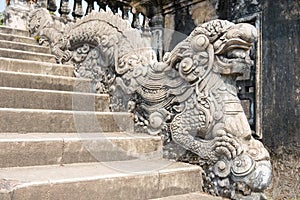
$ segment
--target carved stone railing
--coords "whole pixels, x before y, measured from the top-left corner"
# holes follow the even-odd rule
[[[27,24],[21,22],[20,20],[23,19],[27,22],[27,17],[29,13],[30,8],[38,8],[40,7],[48,9],[50,13],[59,13],[58,19],[64,23],[73,22],[94,11],[107,10],[111,10],[114,14],[119,13],[124,20],[130,20],[132,28],[140,29],[144,36],[152,40],[152,46],[155,50],[157,54],[158,59],[161,60],[163,52],[163,18],[160,12],[154,10],[158,8],[151,4],[143,5],[141,6],[138,2],[138,5],[132,1],[128,0],[81,0],[73,0],[73,7],[71,10],[69,0],[61,0],[58,8],[55,0],[8,0],[6,5],[15,6],[19,6],[16,12],[14,8],[9,15],[9,13],[6,14],[7,18],[13,16],[17,16],[17,19],[6,19],[6,26],[10,23],[18,25],[18,28],[26,29]],[[85,1],[87,5],[85,10],[83,10],[83,4]],[[95,10],[94,4],[98,5],[99,9]],[[23,7],[24,9],[20,14],[20,8]],[[16,22],[8,22],[9,20]]]
[[[222,20],[214,20],[199,26],[184,40],[177,45],[172,51],[165,54],[162,62],[157,62],[157,56],[139,29],[133,29],[130,24],[119,15],[115,14],[111,11],[92,12],[74,23],[64,24],[60,21],[56,21],[46,9],[37,9],[31,13],[29,23],[31,36],[38,36],[40,44],[51,46],[52,53],[56,55],[58,62],[72,64],[77,77],[89,78],[93,80],[95,92],[110,94],[112,111],[126,111],[134,114],[136,131],[147,132],[152,135],[161,135],[164,141],[164,152],[166,158],[193,161],[202,166],[205,171],[205,190],[210,193],[235,199],[264,199],[263,192],[270,183],[271,171],[270,157],[268,152],[260,141],[256,140],[251,134],[251,130],[237,93],[236,78],[248,70],[252,63],[249,53],[250,49],[257,37],[256,29],[251,25],[243,23],[237,24]]]

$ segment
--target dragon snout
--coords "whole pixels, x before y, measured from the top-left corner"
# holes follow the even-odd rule
[[[246,42],[250,43],[254,42],[257,38],[257,32],[256,28],[252,25],[250,24],[243,23],[235,25],[232,29],[228,31],[227,36],[228,39],[232,39],[237,38],[241,39]]]
[[[230,29],[228,31],[226,34],[214,43],[215,54],[220,55],[224,55],[225,57],[229,56],[227,54],[234,49],[240,49],[244,51],[248,51],[253,44],[253,43],[257,38],[257,31],[255,27],[249,24],[243,23],[234,26]]]

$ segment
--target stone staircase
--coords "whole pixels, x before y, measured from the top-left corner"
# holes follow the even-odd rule
[[[184,199],[192,196],[201,199],[205,197],[200,193],[202,184],[201,169],[196,166],[164,160],[162,158],[162,143],[160,138],[143,134],[133,133],[133,117],[127,113],[115,113],[109,112],[109,96],[92,93],[90,80],[74,78],[72,66],[55,64],[55,57],[51,55],[49,49],[37,45],[34,39],[28,37],[28,32],[6,27],[0,27],[0,169],[0,200],[7,200],[80,199],[84,200],[105,199],[150,199],[157,198]]]

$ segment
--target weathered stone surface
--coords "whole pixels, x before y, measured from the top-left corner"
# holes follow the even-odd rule
[[[26,30],[25,30],[14,28],[9,27],[5,26],[0,26],[0,33],[9,34],[22,36],[29,37],[29,32]]]
[[[35,45],[32,45],[24,43],[14,42],[2,40],[0,40],[0,48],[11,49],[25,51],[40,53],[48,54],[50,53],[50,49],[49,48]],[[39,54],[36,55],[39,56]]]
[[[218,18],[217,17],[216,11],[211,0],[205,0],[203,1],[202,1],[192,5],[189,9],[189,12],[194,23],[197,26],[201,25],[201,24],[211,20],[214,19]]]
[[[50,54],[46,54],[33,52],[29,52],[25,51],[8,49],[0,48],[0,56],[2,57],[18,59],[28,60],[32,60],[36,61],[45,62],[56,63],[55,56]]]
[[[52,63],[40,62],[36,61],[22,60],[17,59],[5,58],[0,57],[0,70],[16,72],[27,73],[38,74],[47,75],[62,76],[66,76],[73,77],[74,75],[74,67],[73,67],[69,65],[60,65]]]
[[[174,195],[166,197],[153,199],[151,200],[225,200],[225,198],[212,196],[204,193],[196,192],[194,193],[192,193],[180,195]]]
[[[119,131],[124,132],[133,132],[133,116],[128,113],[95,112],[79,111],[62,111],[48,110],[26,109],[0,108],[0,128],[1,132],[23,133],[38,132],[74,132],[82,133],[89,132],[115,132]]]
[[[81,79],[69,77],[56,76],[48,75],[42,75],[25,73],[15,72],[0,71],[0,86],[5,87],[25,88],[36,89],[58,90],[63,91],[86,92],[92,92],[93,90],[91,80],[85,79]]]
[[[161,169],[162,173],[160,175],[161,180],[159,182],[159,187],[158,196],[161,197],[167,196],[171,194],[173,195],[189,193],[190,192],[201,191],[198,189],[201,184],[202,186],[201,174],[200,176],[201,171],[199,171],[199,174],[195,174],[194,170],[186,171],[178,172],[178,173],[171,175],[171,171],[170,173],[168,169]],[[193,191],[189,191],[192,184],[193,186],[194,184]],[[198,178],[200,180],[195,180]]]
[[[0,167],[15,167],[58,164],[64,164],[84,162],[96,162],[117,161],[133,159],[157,159],[162,158],[162,143],[160,137],[150,136],[143,134],[108,133],[97,133],[93,134],[87,133],[57,133],[53,134],[49,133],[30,133],[26,134],[6,133],[0,133],[0,157],[1,155]]]
[[[257,37],[257,31],[254,26],[245,23],[237,24],[222,20],[214,20],[196,27],[188,37],[182,41],[170,52],[165,55],[162,62],[157,62],[156,56],[137,30],[133,30],[121,17],[110,12],[91,13],[84,18],[66,26],[65,31],[58,30],[55,22],[45,9],[37,9],[30,14],[30,32],[34,35],[38,35],[51,46],[52,51],[60,62],[72,62],[75,67],[75,75],[79,77],[91,78],[96,82],[97,92],[111,94],[111,111],[128,111],[133,113],[137,130],[147,130],[150,135],[162,134],[165,144],[173,142],[185,148],[186,158],[190,159],[188,152],[193,152],[206,170],[206,190],[213,194],[235,199],[246,198],[258,199],[263,198],[263,192],[270,183],[271,171],[271,164],[269,160],[269,154],[261,142],[255,139],[252,135],[251,129],[237,94],[236,77],[248,71],[252,65],[250,50]],[[169,158],[180,159],[181,155],[177,155],[171,148]],[[45,29],[52,34],[44,34]],[[37,29],[42,26],[44,30]]]
[[[102,94],[84,93],[68,92],[64,91],[42,90],[30,89],[20,88],[16,88],[0,87],[0,97],[2,100],[0,103],[0,107],[5,108],[15,108],[38,109],[61,110],[65,110],[94,111],[98,112],[102,111],[107,112],[109,111],[109,95]]]
[[[300,58],[300,6],[299,1],[295,0],[290,2],[279,1],[273,4],[267,1],[262,4],[264,12],[262,31],[262,44],[263,48],[262,53],[262,61],[264,66],[262,76],[262,103],[263,107],[262,120],[262,127],[264,136],[263,140],[270,149],[274,165],[274,183],[271,185],[270,196],[279,199],[300,199],[300,136]]]
[[[33,38],[21,36],[9,34],[0,33],[0,40],[4,40],[18,42],[30,44],[37,44],[35,40]]]
[[[13,194],[13,200],[38,199],[63,199],[67,200],[76,199],[100,199],[105,200],[130,199],[135,200],[157,198],[172,195],[175,191],[179,194],[201,191],[201,168],[185,164],[159,160],[149,161],[143,161],[139,160],[137,161],[107,162],[101,163],[76,164],[60,166],[48,166],[34,167],[12,168],[0,169],[0,179],[6,178],[1,181],[2,188],[7,185],[6,189],[1,191],[0,199],[8,193]],[[13,180],[15,184],[9,184]],[[160,188],[165,189],[160,192]]]
[[[43,135],[34,137],[30,137],[29,135],[25,134],[21,134],[17,137],[13,134],[6,134],[0,133],[0,153],[1,157],[0,166],[1,168],[8,167],[13,167],[35,165],[60,164],[62,156],[63,142],[62,138],[56,137],[58,138],[50,138],[50,137],[42,139]]]
[[[27,23],[29,13],[30,11],[29,2],[20,0],[22,1],[16,1],[10,5],[6,7],[3,13],[4,17],[4,24],[12,28],[16,28],[24,30],[26,30],[29,28],[27,27],[28,21]]]
[[[162,142],[160,137],[148,136],[144,134],[138,134],[134,133],[130,134],[122,133],[104,133],[98,134],[78,133],[75,137],[69,134],[63,137],[64,141],[64,149],[62,163],[85,162],[96,162],[117,161],[137,159],[147,160],[154,159],[162,159]]]
[[[232,2],[231,6],[219,5],[219,11],[221,18],[232,19],[249,20],[249,16],[258,16],[258,22],[261,34],[261,56],[260,54],[262,68],[260,82],[262,112],[261,127],[263,136],[262,140],[268,148],[270,152],[273,165],[273,178],[268,193],[269,198],[274,199],[299,199],[300,195],[300,184],[299,186],[300,175],[299,171],[300,167],[300,119],[299,115],[300,111],[300,69],[299,65],[300,33],[300,5],[298,0],[284,1],[247,0]]]
[[[0,58],[0,69],[6,71],[0,71],[0,97],[4,99],[0,105],[0,121],[0,167],[7,167],[0,169],[0,199],[4,200],[51,199],[146,199],[178,194],[201,191],[202,186],[201,167],[162,160],[162,142],[160,137],[141,134],[131,134],[122,132],[133,132],[133,115],[126,113],[92,112],[85,112],[81,110],[89,110],[108,111],[108,95],[101,95],[71,92],[90,92],[95,90],[91,85],[91,81],[86,79],[74,79],[61,76],[72,76],[72,67],[32,61],[26,61],[14,59]],[[0,42],[1,47],[13,49],[47,53],[46,48],[42,48],[9,42]],[[124,163],[120,160],[135,159]],[[62,111],[71,109],[81,111]],[[5,39],[17,38],[16,35]],[[112,133],[102,133],[110,131],[117,131]],[[102,163],[85,163],[100,161]],[[36,60],[37,58],[32,57],[28,59]],[[5,54],[1,55],[7,57],[12,57]],[[35,56],[42,55],[35,52]],[[11,49],[9,52],[18,52]],[[26,166],[36,165],[30,168]]]

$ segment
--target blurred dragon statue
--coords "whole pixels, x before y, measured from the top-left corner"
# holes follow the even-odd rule
[[[46,9],[37,9],[30,14],[29,27],[31,34],[39,39],[40,44],[50,47],[58,62],[73,64],[75,76],[93,79],[95,92],[110,94],[112,111],[126,111],[134,113],[136,132],[147,132],[152,135],[161,135],[164,141],[166,157],[176,159],[183,156],[191,155],[198,157],[198,164],[202,166],[205,171],[204,190],[212,194],[233,199],[265,199],[264,190],[268,187],[271,177],[271,166],[269,154],[261,142],[254,138],[237,94],[236,78],[248,70],[252,63],[249,54],[251,48],[257,37],[257,30],[250,24],[236,24],[223,20],[213,20],[196,27],[188,37],[177,45],[172,51],[165,54],[162,62],[158,62],[156,56],[147,39],[143,38],[139,30],[131,28],[129,22],[110,12],[93,12],[76,22],[65,25],[52,17]],[[179,152],[180,147],[183,151]]]

